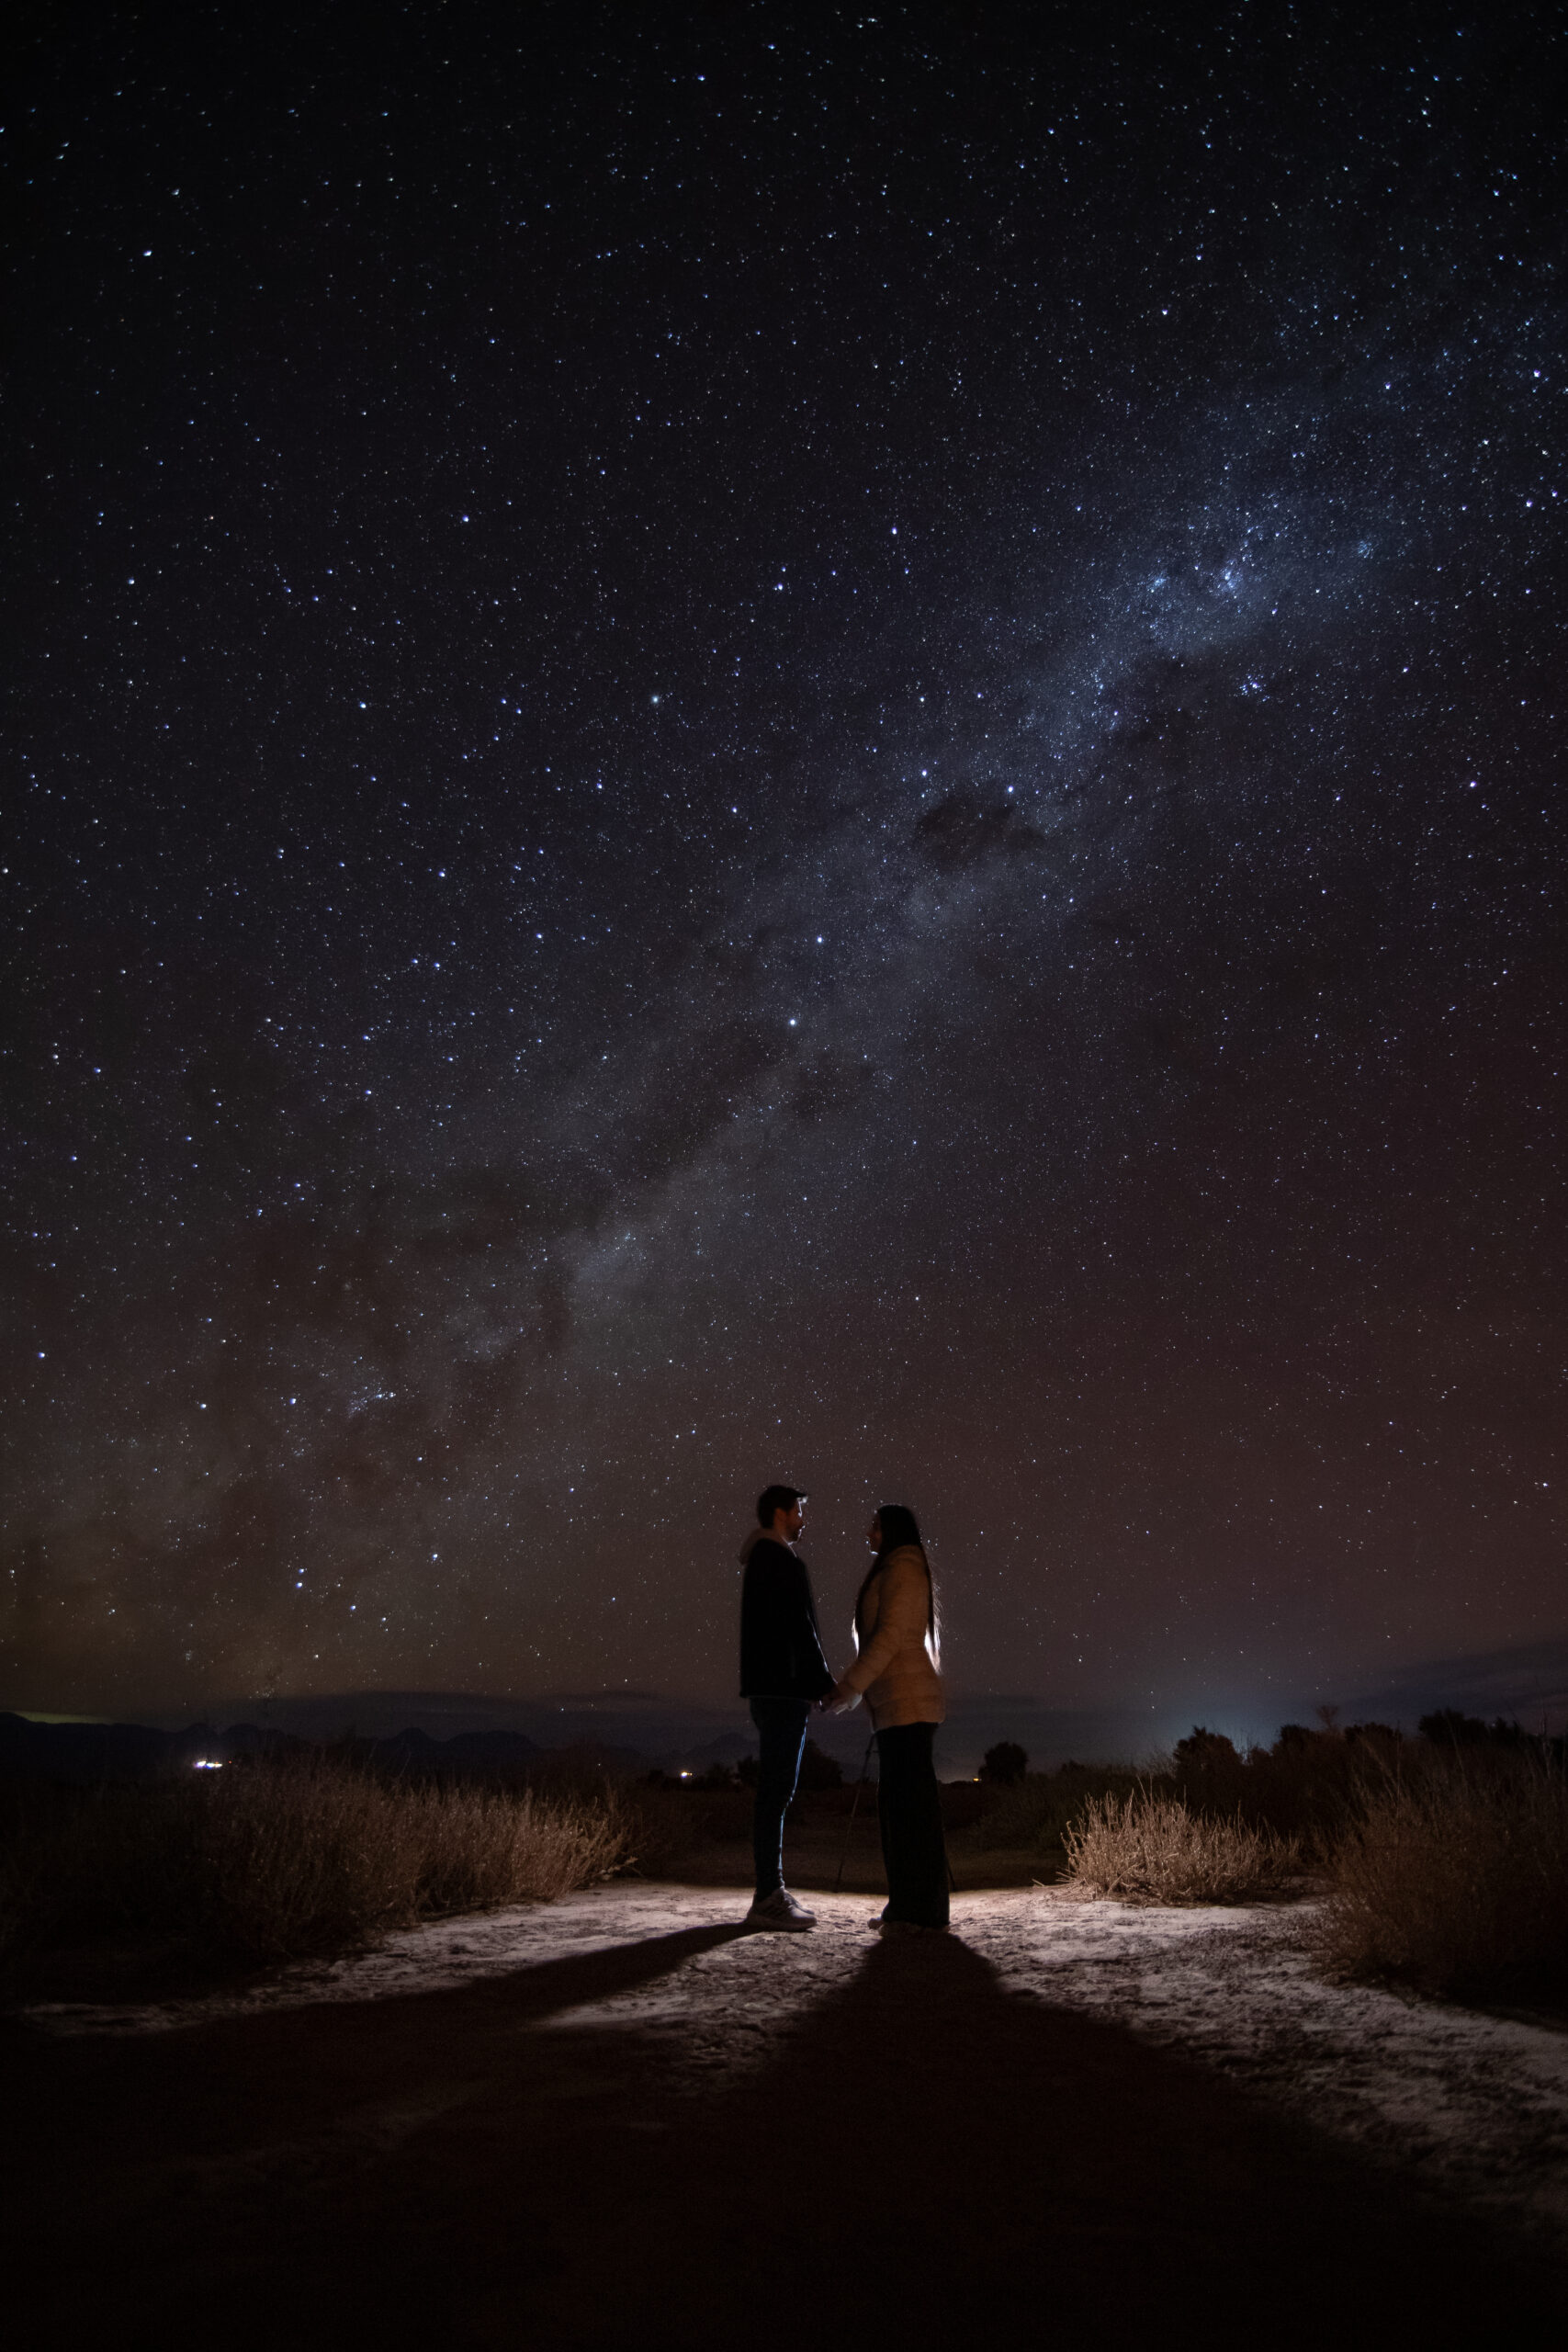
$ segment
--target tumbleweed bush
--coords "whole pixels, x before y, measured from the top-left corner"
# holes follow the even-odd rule
[[[1297,1841],[1244,1821],[1193,1814],[1180,1797],[1163,1796],[1143,1787],[1122,1795],[1091,1796],[1063,1833],[1067,1879],[1087,1893],[1145,1903],[1170,1905],[1239,1903],[1275,1892],[1302,1867]]]

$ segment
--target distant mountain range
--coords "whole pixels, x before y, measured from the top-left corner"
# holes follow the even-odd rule
[[[560,1692],[525,1700],[461,1692],[377,1691],[243,1701],[211,1708],[205,1723],[155,1716],[151,1724],[87,1723],[0,1714],[0,1774],[84,1781],[143,1777],[209,1756],[219,1759],[294,1741],[334,1741],[348,1735],[423,1764],[516,1769],[546,1751],[620,1771],[701,1770],[755,1751],[756,1738],[745,1707],[665,1699],[649,1690]],[[988,1747],[1004,1738],[1022,1744],[1038,1770],[1067,1760],[1139,1759],[1165,1748],[1199,1721],[1242,1739],[1272,1740],[1281,1721],[1314,1722],[1319,1701],[1336,1701],[1341,1721],[1382,1720],[1413,1730],[1420,1716],[1449,1706],[1490,1719],[1497,1715],[1556,1734],[1568,1727],[1568,1638],[1431,1661],[1378,1685],[1227,1695],[1198,1683],[1183,1706],[1064,1708],[1024,1693],[953,1692],[937,1750],[942,1778],[968,1776]],[[863,1708],[844,1718],[812,1717],[811,1736],[849,1770],[859,1770],[870,1731]]]
[[[206,1722],[168,1729],[145,1724],[45,1720],[0,1712],[0,1780],[41,1781],[80,1785],[153,1780],[188,1770],[220,1767],[241,1757],[304,1751],[320,1737],[273,1724],[238,1723],[220,1729]],[[423,1775],[489,1773],[510,1780],[551,1765],[636,1777],[651,1770],[700,1771],[714,1761],[731,1763],[756,1747],[740,1733],[728,1733],[687,1749],[664,1751],[655,1758],[624,1743],[589,1735],[546,1747],[520,1731],[503,1727],[469,1729],[438,1739],[418,1724],[405,1724],[385,1737],[349,1733],[358,1748],[379,1762],[408,1767]]]
[[[33,1720],[13,1713],[0,1713],[0,1777],[82,1784],[155,1779],[181,1770],[226,1764],[239,1757],[288,1752],[306,1746],[297,1736],[279,1729],[243,1722],[220,1730],[209,1724],[188,1724],[174,1732],[142,1724]],[[417,1730],[364,1745],[384,1758],[454,1770],[519,1770],[541,1753],[535,1742],[511,1732],[468,1734],[440,1744]]]

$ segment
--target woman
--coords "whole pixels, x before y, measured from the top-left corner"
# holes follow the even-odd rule
[[[913,1511],[903,1506],[884,1505],[874,1519],[866,1538],[874,1556],[858,1594],[854,1620],[857,1657],[823,1703],[829,1712],[846,1712],[864,1695],[873,1718],[879,1755],[879,1819],[889,1899],[878,1925],[886,1928],[946,1928],[949,1917],[947,1864],[932,1749],[935,1730],[945,1715],[933,1582]]]

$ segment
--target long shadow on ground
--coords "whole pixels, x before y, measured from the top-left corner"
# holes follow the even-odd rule
[[[15,2041],[7,2206],[22,2225],[7,2297],[28,2342],[180,2346],[220,2340],[235,2352],[709,2352],[709,2347],[1132,2346],[1152,2341],[1264,2346],[1468,2346],[1568,2318],[1562,2269],[1477,2220],[1426,2208],[1350,2154],[1260,2109],[1213,2075],[1108,2026],[1010,1992],[956,1937],[869,1947],[845,1986],[801,2020],[769,2063],[726,2092],[691,2092],[671,2032],[551,2021],[562,2010],[650,1984],[735,1932],[717,1928],[666,1936],[452,1992],[238,2020],[131,2043]]]

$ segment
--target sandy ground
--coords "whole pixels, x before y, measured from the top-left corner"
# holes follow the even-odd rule
[[[1568,2241],[1568,2030],[1323,1982],[1303,1943],[1308,1905],[1160,1909],[1079,1900],[1056,1888],[960,1894],[953,1904],[953,1929],[989,1963],[1006,1990],[1126,2027],[1156,2046],[1179,2049],[1325,2131],[1365,2146],[1432,2186],[1501,2207]],[[245,1991],[175,2003],[34,2005],[26,2015],[51,2033],[138,2034],[325,2003],[361,2002],[450,1989],[541,1964],[735,1922],[746,1904],[733,1890],[622,1884],[583,1893],[557,1904],[442,1923],[392,1938],[378,1951],[333,1964],[292,1969]],[[847,1984],[865,1951],[873,1906],[866,1897],[810,1894],[820,1924],[810,1936],[739,1939],[694,1958],[654,1984],[560,2013],[558,2030],[605,2023],[670,2038],[673,2071],[692,2089],[761,2065],[814,2004]]]
[[[745,1896],[731,1889],[622,1883],[544,1906],[445,1923],[394,1938],[376,1952],[200,1999],[151,2004],[35,2003],[7,2028],[21,2095],[8,2138],[7,2210],[25,2216],[24,2306],[38,2343],[116,2325],[119,2340],[282,2347],[372,2345],[703,2347],[725,2342],[950,2343],[982,2302],[988,2342],[1035,2343],[1052,2315],[1079,2342],[1122,2344],[1202,2308],[1206,2341],[1308,2343],[1361,2315],[1350,2340],[1435,2346],[1568,2318],[1568,2036],[1543,2024],[1494,2018],[1321,1983],[1303,1950],[1303,1907],[1144,1911],[1032,1888],[960,1894],[952,1938],[876,1939],[865,1894],[811,1896],[821,1923],[808,1937],[738,1934]]]

